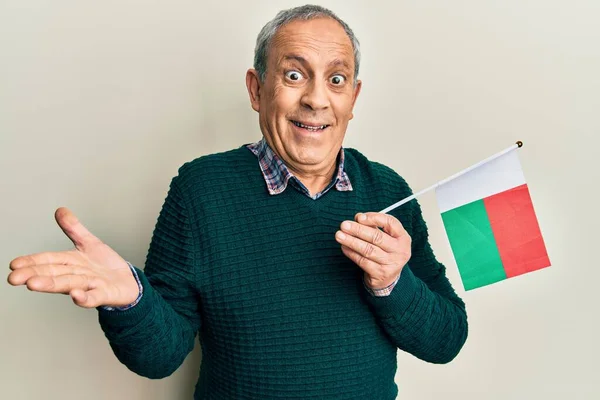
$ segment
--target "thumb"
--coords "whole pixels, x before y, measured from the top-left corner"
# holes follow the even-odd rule
[[[62,230],[69,238],[73,243],[77,249],[83,249],[88,245],[100,242],[100,240],[90,232],[84,225],[80,223],[76,216],[67,208],[61,207],[56,210],[55,215],[56,221]]]
[[[74,289],[69,293],[72,300],[75,304],[81,307],[86,308],[92,308],[97,307],[101,305],[100,297],[98,289],[94,289],[87,292],[81,289]]]

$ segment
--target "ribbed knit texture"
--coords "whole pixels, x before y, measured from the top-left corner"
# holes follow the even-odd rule
[[[467,320],[464,305],[445,277],[444,266],[436,261],[427,240],[427,230],[417,202],[413,201],[392,212],[402,223],[412,238],[412,257],[389,297],[373,297],[363,287],[361,269],[344,256],[334,236],[342,221],[353,218],[357,212],[378,211],[412,193],[406,182],[389,168],[368,160],[356,150],[346,149],[346,170],[355,189],[351,192],[340,192],[333,189],[317,200],[312,200],[291,186],[279,195],[269,195],[255,156],[246,147],[202,157],[183,165],[173,180],[154,232],[143,273],[139,271],[144,290],[140,303],[126,311],[98,310],[101,325],[117,358],[135,373],[152,378],[166,377],[179,367],[192,348],[198,332],[202,349],[202,364],[194,398],[203,400],[330,399],[393,400],[397,396],[395,381],[397,347],[429,362],[444,363],[454,359],[467,337]]]

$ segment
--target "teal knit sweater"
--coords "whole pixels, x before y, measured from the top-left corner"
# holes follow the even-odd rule
[[[464,305],[446,278],[444,266],[436,260],[428,242],[427,231],[418,203],[412,201],[392,212],[402,223],[412,238],[412,257],[391,294],[386,297],[374,297],[364,289],[361,269],[343,255],[334,236],[342,221],[353,218],[357,212],[378,211],[412,193],[406,182],[389,168],[368,160],[356,150],[346,149],[345,167],[355,190],[346,192],[331,190],[315,201],[289,186],[282,194],[274,196],[268,194],[256,157],[246,147],[202,157],[182,165],[172,182],[154,231],[143,272],[138,270],[144,294],[136,306],[126,311],[98,310],[100,323],[116,356],[133,372],[151,378],[163,378],[174,372],[193,348],[196,335],[200,338],[202,361],[194,398],[203,400],[286,399],[347,399],[392,400],[397,396],[395,381],[397,348],[431,363],[447,363],[457,355],[467,338],[467,319]]]

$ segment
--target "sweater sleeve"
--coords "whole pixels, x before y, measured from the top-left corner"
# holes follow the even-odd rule
[[[196,335],[200,327],[199,301],[196,288],[194,239],[190,225],[188,212],[181,192],[177,185],[177,178],[174,178],[156,223],[145,264],[144,272],[135,268],[144,292],[137,305],[124,311],[98,308],[100,324],[116,357],[128,368],[139,375],[154,379],[162,378],[170,375],[179,367],[193,348]]]
[[[381,326],[398,348],[430,363],[448,363],[456,357],[466,341],[468,330],[467,315],[464,303],[455,292],[445,274],[445,267],[435,257],[428,240],[427,228],[417,201],[412,200],[412,254],[408,264],[404,267],[394,288],[387,297],[377,297],[367,294],[366,298]]]

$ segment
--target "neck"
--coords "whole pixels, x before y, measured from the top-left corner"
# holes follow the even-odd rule
[[[337,157],[332,164],[321,170],[317,171],[301,171],[294,168],[293,166],[287,165],[288,168],[294,175],[309,191],[312,196],[313,196],[326,188],[333,178],[337,168]]]
[[[270,142],[267,136],[263,136],[263,139],[272,152],[280,158],[287,168],[308,190],[311,196],[313,196],[326,188],[333,178],[335,173],[337,172],[338,163],[339,149],[335,154],[331,154],[332,159],[325,161],[319,165],[308,165],[296,164],[290,161],[286,161],[286,157],[283,157],[281,153],[276,150],[277,146]]]

